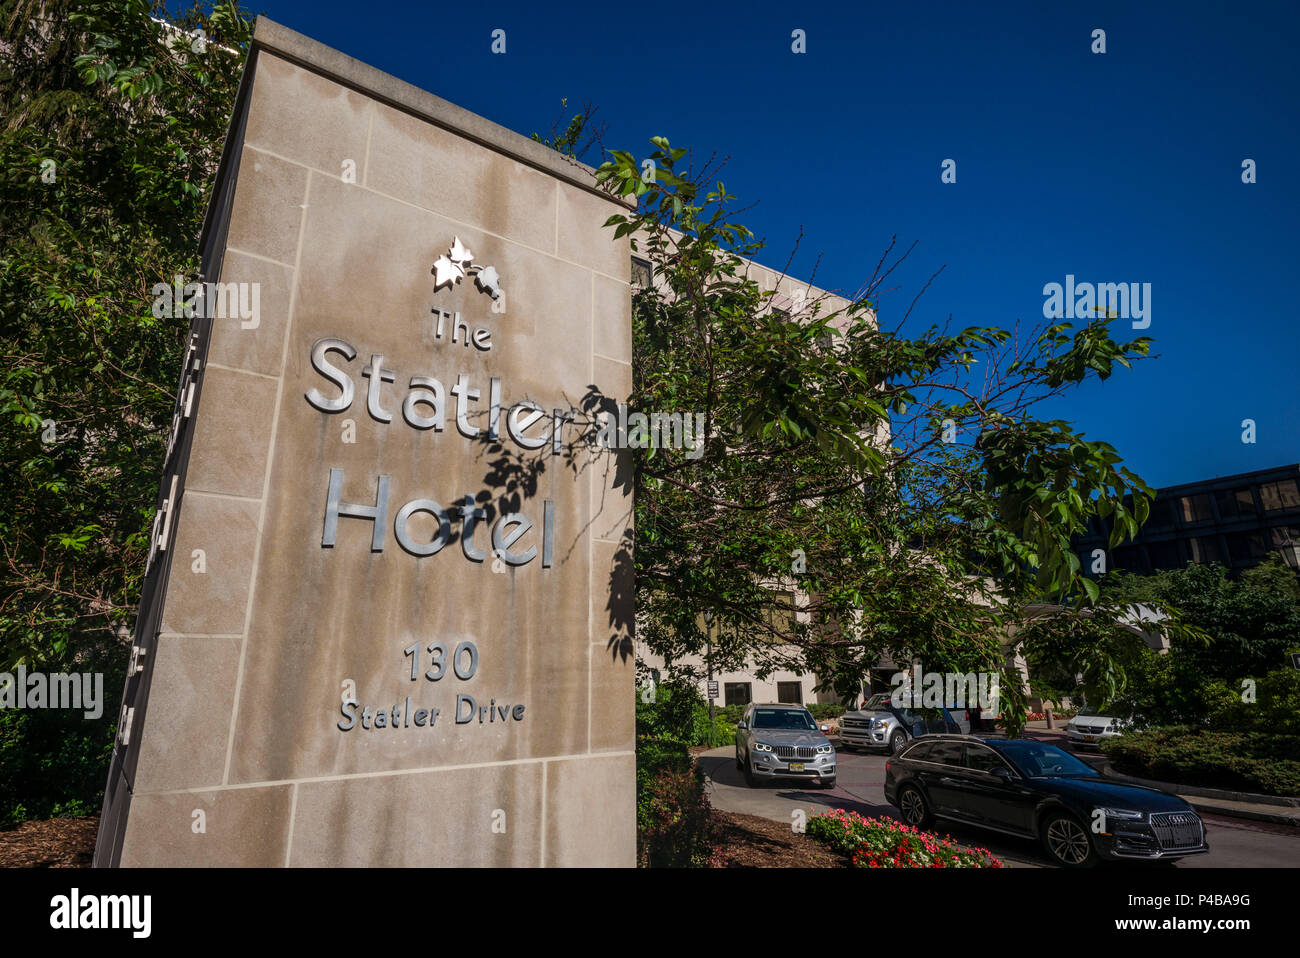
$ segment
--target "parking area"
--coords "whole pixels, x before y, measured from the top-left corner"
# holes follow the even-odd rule
[[[734,746],[708,750],[697,759],[711,783],[710,801],[719,810],[760,816],[793,824],[796,809],[812,815],[835,807],[873,817],[898,817],[897,810],[886,802],[883,794],[885,754],[837,751],[837,784],[832,790],[806,786],[798,781],[777,781],[748,788],[736,766]],[[1106,866],[1119,868],[1294,867],[1300,862],[1300,828],[1206,815],[1204,819],[1211,852],[1179,861],[1172,866],[1131,863]],[[940,821],[936,830],[965,845],[986,848],[1011,867],[1053,867],[1036,842]]]

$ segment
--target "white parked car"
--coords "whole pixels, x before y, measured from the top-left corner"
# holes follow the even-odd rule
[[[1066,730],[1068,743],[1073,747],[1096,747],[1102,742],[1111,740],[1120,736],[1124,732],[1125,722],[1120,718],[1091,711],[1085,706],[1078,714],[1067,723]]]

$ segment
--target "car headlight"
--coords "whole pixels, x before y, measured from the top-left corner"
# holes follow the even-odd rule
[[[753,748],[755,751],[766,752],[772,752],[772,746],[758,742],[753,743]]]
[[[1146,819],[1146,812],[1117,808],[1103,808],[1098,809],[1105,815],[1108,820],[1125,821],[1141,821]]]
[[[872,719],[871,726],[872,728],[883,729],[889,724],[887,719]]]
[[[828,754],[833,752],[833,745],[829,744],[817,746],[816,751],[820,754]]]

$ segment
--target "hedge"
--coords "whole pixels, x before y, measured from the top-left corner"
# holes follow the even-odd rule
[[[1212,731],[1186,726],[1169,726],[1128,733],[1101,746],[1113,767],[1124,774],[1167,782],[1283,796],[1300,796],[1300,736],[1262,732]]]

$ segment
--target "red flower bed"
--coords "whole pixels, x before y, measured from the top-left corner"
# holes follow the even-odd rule
[[[957,845],[947,836],[941,837],[889,818],[867,818],[855,812],[833,810],[808,820],[807,833],[813,837],[848,856],[855,867],[868,868],[895,868],[910,867],[939,868],[1004,867],[986,848],[965,849]]]

